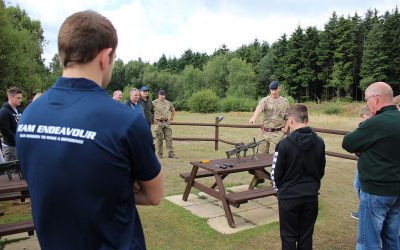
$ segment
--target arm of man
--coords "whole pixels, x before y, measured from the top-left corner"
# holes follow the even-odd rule
[[[259,104],[254,112],[253,116],[250,118],[249,123],[254,124],[256,120],[256,119],[258,116],[262,111],[262,108]]]
[[[283,118],[285,122],[285,124],[282,130],[284,134],[288,134],[290,132],[290,128],[288,122],[288,115],[289,103],[290,102],[286,101],[285,109],[285,113],[283,117]]]
[[[9,138],[13,138],[15,136],[13,132],[10,128],[10,121],[8,116],[7,118],[7,113],[4,112],[0,112],[0,131],[3,137]],[[13,117],[12,119],[14,119]]]
[[[138,188],[134,186],[135,194],[135,201],[137,205],[152,205],[154,206],[159,204],[163,196],[163,175],[161,171],[156,177],[151,180],[147,181],[137,181]]]
[[[170,117],[169,122],[172,122],[174,118],[176,113],[175,109],[172,104],[171,105],[170,109],[171,113]]]
[[[360,152],[364,151],[366,149],[375,142],[378,138],[373,138],[373,135],[371,135],[371,127],[375,127],[380,125],[374,122],[371,122],[371,118],[361,124],[356,130],[345,135],[342,142],[342,148],[351,153]]]
[[[151,106],[150,110],[151,116],[151,123],[154,124],[154,106],[152,101],[150,101],[150,106]]]
[[[285,125],[282,129],[282,130],[285,135],[289,133],[290,132],[289,123],[288,125],[288,120],[286,120],[285,123]]]

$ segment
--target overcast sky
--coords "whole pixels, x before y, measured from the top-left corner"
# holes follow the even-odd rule
[[[264,0],[67,0],[5,0],[7,5],[19,6],[26,11],[31,18],[40,20],[47,44],[44,49],[44,56],[47,64],[57,51],[57,35],[59,28],[66,17],[75,12],[89,9],[97,11],[111,20],[118,31],[119,43],[116,55],[126,63],[130,60],[136,60],[140,57],[145,61],[152,62],[157,61],[163,53],[168,57],[180,57],[186,49],[191,49],[196,52],[205,52],[210,54],[224,43],[233,51],[242,45],[251,43],[255,38],[272,43],[278,39],[283,33],[290,35],[298,25],[302,27],[315,26],[321,30],[334,10],[339,15],[352,15],[356,12],[363,17],[368,8],[376,8],[382,13],[387,10],[391,11],[399,5],[400,0]]]

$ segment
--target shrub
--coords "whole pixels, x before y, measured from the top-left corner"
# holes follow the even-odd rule
[[[187,104],[187,100],[179,98],[177,98],[177,99],[173,101],[173,104],[176,111],[188,111],[189,109]]]
[[[337,115],[343,113],[343,108],[340,107],[335,105],[333,102],[332,104],[331,104],[325,108],[323,112],[326,114],[333,115]]]
[[[209,113],[217,111],[218,105],[218,98],[215,93],[211,90],[209,89],[205,89],[193,94],[188,100],[188,107],[191,112],[205,113]]]
[[[231,96],[227,96],[227,97],[219,101],[219,109],[224,112],[239,111],[253,111],[257,105],[257,101],[249,98],[240,98]]]

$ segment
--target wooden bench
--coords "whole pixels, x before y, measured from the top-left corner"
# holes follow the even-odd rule
[[[274,195],[276,196],[277,195],[277,191],[271,187],[266,187],[268,188],[262,188],[251,190],[241,191],[243,192],[230,193],[226,194],[226,198],[229,202],[231,204],[236,207],[239,207],[240,204],[247,203],[247,201],[251,200],[270,196]]]
[[[196,176],[196,180],[198,178],[203,178],[213,176],[215,175],[210,171],[206,170],[203,171],[198,171]],[[189,178],[191,173],[189,172],[185,172],[187,173],[182,173],[179,175],[183,178],[185,182],[188,182]],[[215,182],[211,185],[211,189],[214,189],[217,185],[217,183]],[[223,179],[228,175],[226,174],[227,175],[222,175],[221,178]]]
[[[5,224],[0,224],[0,237],[19,233],[28,232],[29,237],[34,235],[34,226],[33,221],[20,221],[22,222],[17,222]]]
[[[13,174],[17,174],[21,180],[22,179],[23,179],[22,173],[21,172],[20,165],[18,160],[14,160],[16,161],[8,161],[1,163],[0,164],[0,175],[7,175],[9,180],[12,180],[12,176]]]
[[[209,177],[215,175],[210,171],[205,170],[203,171],[198,171],[196,177],[196,178],[200,178]],[[183,178],[185,182],[187,182],[189,178],[191,173],[189,172],[185,172],[187,173],[182,173],[180,174],[181,178]]]
[[[13,193],[0,194],[0,201],[4,201],[17,200],[21,200],[21,202],[25,202],[25,199],[29,197],[25,197],[25,195],[24,195],[20,192],[11,192]]]

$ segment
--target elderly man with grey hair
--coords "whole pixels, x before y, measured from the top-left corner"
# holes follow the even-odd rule
[[[400,205],[400,155],[398,149],[400,138],[400,114],[393,102],[393,92],[391,87],[387,83],[381,82],[377,82],[370,85],[365,91],[365,100],[373,116],[364,122],[355,130],[344,137],[342,147],[349,152],[354,153],[360,153],[358,164],[359,177],[361,185],[360,198],[358,231],[356,249],[381,249],[381,243],[383,249],[399,249]]]

